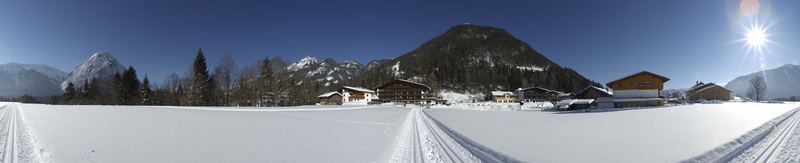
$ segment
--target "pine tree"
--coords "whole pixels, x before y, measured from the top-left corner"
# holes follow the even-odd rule
[[[180,82],[177,88],[174,93],[175,99],[174,104],[177,105],[188,105],[184,99],[183,97],[186,97],[183,84],[180,84]]]
[[[201,48],[199,49],[196,57],[194,61],[192,72],[192,79],[190,88],[189,101],[189,105],[194,106],[203,106],[208,105],[210,100],[207,93],[211,91],[208,90],[209,78],[209,73],[207,69],[206,60]]]
[[[86,104],[89,95],[88,94],[88,87],[89,83],[88,80],[84,80],[84,84],[82,85],[81,90],[78,97],[77,102],[79,104]]]
[[[140,82],[138,79],[137,74],[135,70],[131,65],[123,74],[122,76],[123,86],[125,90],[124,93],[125,103],[123,104],[132,105],[136,104],[137,99],[138,99],[140,92]]]
[[[214,79],[214,75],[211,75],[209,79],[206,82],[205,87],[205,91],[204,93],[207,98],[208,96],[208,101],[206,105],[211,106],[217,106],[221,103],[217,93],[217,85]]]
[[[118,72],[116,73],[115,73],[112,79],[113,83],[112,90],[111,88],[112,102],[113,104],[120,105],[124,104],[127,102],[126,89],[125,84],[122,78],[122,75]]]
[[[275,82],[275,78],[269,58],[265,58],[261,65],[261,74],[258,78],[259,84],[259,95],[261,98],[258,103],[259,106],[274,106],[275,89],[274,90]]]
[[[426,75],[425,80],[426,81],[425,84],[432,88],[431,93],[433,95],[437,95],[440,88],[439,87],[439,83],[434,72],[432,71]]]
[[[63,95],[62,96],[62,104],[67,104],[71,102],[74,98],[76,94],[75,89],[75,87],[73,83],[71,82],[69,82],[67,86]]]
[[[99,99],[100,93],[101,95],[100,88],[100,84],[97,78],[98,77],[92,77],[88,84],[87,89],[87,95],[86,100],[88,104],[100,104]]]
[[[140,93],[140,97],[141,101],[140,104],[145,105],[152,105],[153,103],[151,99],[151,93],[152,91],[150,87],[150,83],[148,78],[146,74],[142,82],[142,88]]]

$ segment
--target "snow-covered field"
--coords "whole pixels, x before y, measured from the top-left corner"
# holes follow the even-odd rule
[[[16,158],[15,162],[265,162],[542,162],[673,162],[685,160],[701,155],[739,138],[769,121],[784,117],[800,104],[773,104],[739,103],[704,104],[598,112],[482,111],[473,110],[391,106],[311,106],[272,108],[173,107],[155,106],[61,106],[8,103],[0,103],[0,146],[4,147],[0,155],[2,162],[10,162],[8,158]],[[767,137],[786,142],[771,148],[771,139],[765,139],[743,154],[771,151],[786,152],[778,149],[797,148],[800,137],[782,133],[800,133],[798,124],[780,123],[795,127],[792,131],[778,127]],[[790,154],[776,154],[782,158],[798,156]],[[800,123],[800,118],[785,121]]]
[[[51,162],[383,162],[390,156],[398,130],[409,110],[384,107],[359,108],[351,107],[320,108],[315,106],[283,108],[276,110],[257,109],[238,109],[162,107],[94,106],[58,106],[21,104],[17,106],[25,116],[28,127],[38,141],[37,145],[42,151],[42,159]]]
[[[723,103],[725,104],[703,104],[644,109],[640,109],[604,112],[572,113],[550,112],[495,112],[448,109],[440,109],[427,111],[433,118],[474,141],[498,152],[519,160],[535,162],[676,162],[694,157],[731,141],[776,117],[800,106],[796,104]]]

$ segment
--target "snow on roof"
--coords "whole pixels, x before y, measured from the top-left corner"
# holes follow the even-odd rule
[[[567,94],[568,96],[568,93],[566,93],[558,91],[548,89],[540,87],[529,87],[531,88],[517,89],[520,90],[524,91],[526,90],[537,89],[547,93],[556,93],[560,95],[564,95]]]
[[[567,106],[575,104],[584,104],[584,105],[593,103],[596,100],[592,99],[569,99],[565,100],[557,101],[556,106]]]
[[[361,92],[374,93],[374,91],[372,90],[360,87],[344,86],[343,87],[343,88],[352,90]]]
[[[670,79],[666,77],[660,75],[647,71],[643,71],[635,73],[634,73],[612,81],[607,83],[607,85],[608,85],[615,82],[631,77],[639,74],[643,74],[644,73],[653,75],[657,77],[662,78],[663,81],[664,79],[664,82],[669,81]]]
[[[613,93],[605,89],[593,86],[590,86],[581,91],[581,93],[587,91],[589,89],[593,89],[598,90],[609,95],[613,95]]]
[[[696,88],[697,90],[693,92],[701,92],[710,88],[712,88],[716,86],[722,88],[726,90],[731,91],[731,90],[726,88],[722,86],[717,85],[713,83],[704,84],[707,86],[705,86],[700,88]]]
[[[341,95],[337,92],[327,92],[329,93],[325,93],[323,94],[318,96],[319,98],[323,98],[332,96],[333,95]]]
[[[515,93],[508,91],[493,91],[491,92],[493,96],[504,96],[505,94],[509,94],[513,95]]]

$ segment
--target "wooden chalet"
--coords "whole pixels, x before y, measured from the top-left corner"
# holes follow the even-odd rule
[[[340,105],[342,104],[342,100],[343,98],[341,94],[337,92],[329,92],[318,96],[320,105]]]
[[[712,83],[704,83],[698,81],[695,85],[686,91],[686,94],[689,99],[693,101],[708,100],[713,100],[728,101],[732,99],[732,91],[722,86]]]
[[[569,98],[571,94],[557,91],[539,87],[533,87],[529,88],[518,88],[517,93],[519,100],[527,102],[550,101],[555,101]]]
[[[501,103],[511,103],[516,102],[518,101],[517,94],[513,92],[507,91],[491,91],[492,94],[494,102]]]
[[[631,107],[654,106],[660,106],[665,104],[666,100],[661,95],[664,83],[670,80],[669,78],[647,71],[642,71],[607,83],[606,86],[613,89],[613,103],[614,107]]]
[[[371,101],[379,98],[375,95],[375,91],[369,89],[358,87],[348,86],[344,86],[339,90],[342,95],[345,103],[350,102],[367,102],[365,103],[373,102]]]

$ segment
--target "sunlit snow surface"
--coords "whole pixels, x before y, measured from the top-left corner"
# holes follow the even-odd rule
[[[768,121],[799,106],[798,104],[723,103],[725,104],[702,104],[646,109],[640,109],[606,112],[576,113],[544,112],[499,112],[473,111],[449,109],[429,110],[430,115],[452,129],[477,142],[496,151],[520,160],[536,162],[676,162],[696,156],[733,140]]]
[[[544,112],[540,111],[474,111],[458,109],[424,109],[424,114],[399,106],[313,106],[270,108],[171,107],[125,106],[61,106],[26,104],[17,104],[23,125],[31,135],[42,160],[50,162],[389,162],[404,140],[403,133],[408,115],[430,115],[428,131],[438,131],[442,140],[463,139],[474,144],[451,144],[447,146],[463,146],[472,151],[480,145],[498,156],[529,162],[672,162],[691,158],[728,142],[800,105],[790,104],[723,103],[583,113]],[[448,136],[453,131],[458,137]]]
[[[327,108],[323,110],[316,106],[284,108],[278,111],[243,111],[243,109],[228,111],[218,108],[185,109],[168,107],[84,106],[21,105],[19,109],[23,109],[31,132],[38,136],[40,147],[44,149],[44,157],[53,162],[383,162],[390,157],[399,126],[409,110],[381,107],[362,109],[350,107]],[[313,111],[302,111],[307,108]]]

